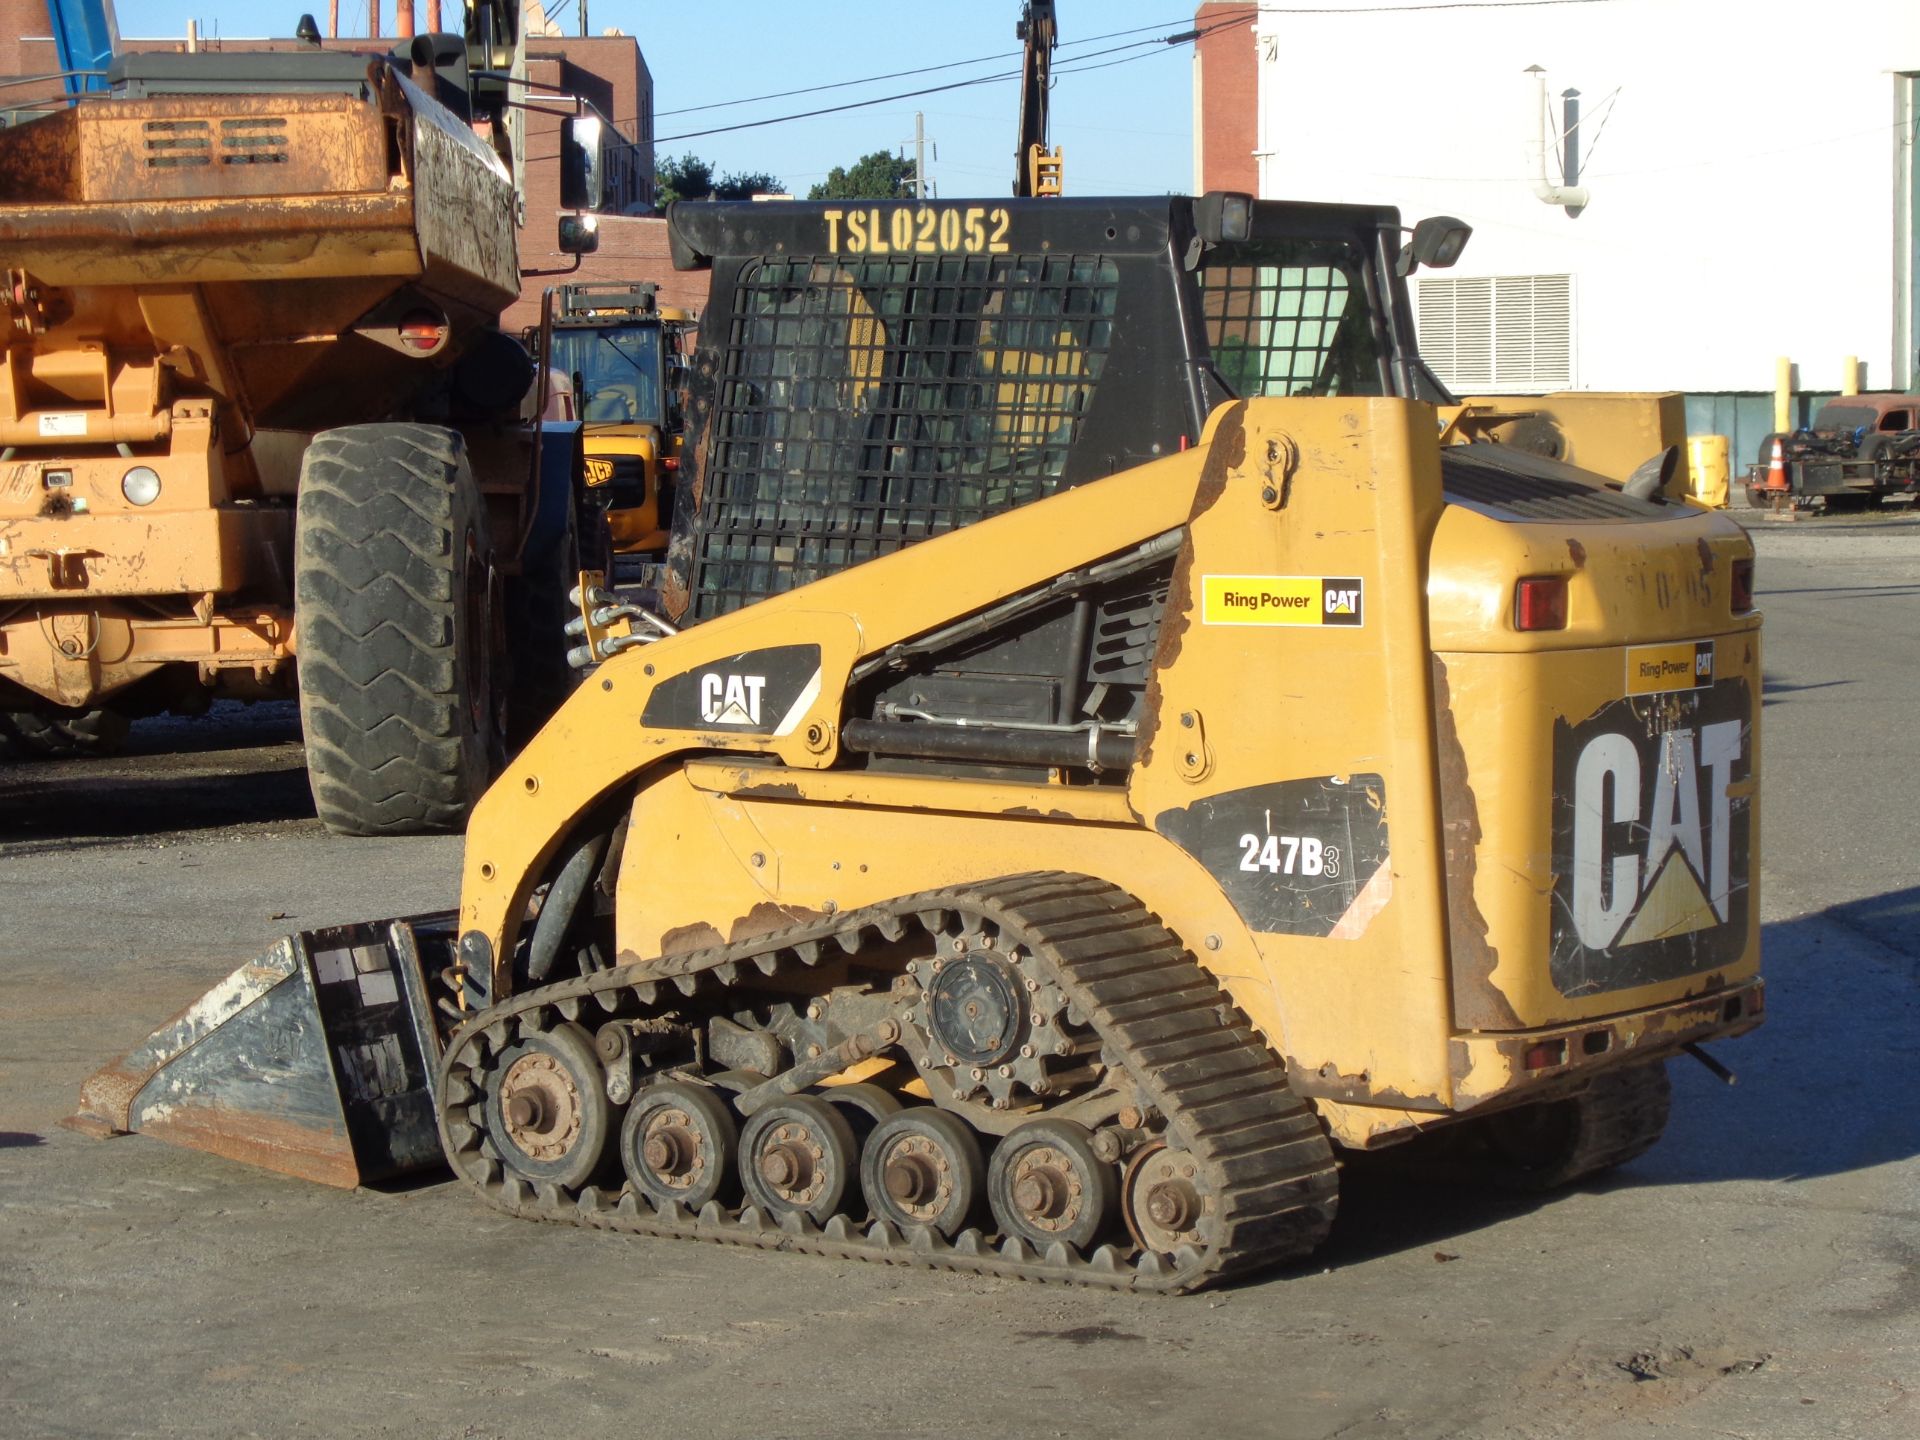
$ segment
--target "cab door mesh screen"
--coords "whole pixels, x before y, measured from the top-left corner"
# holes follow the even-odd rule
[[[1347,247],[1324,244],[1219,247],[1199,268],[1203,316],[1215,362],[1224,380],[1243,398],[1267,396],[1383,394],[1384,388],[1380,350],[1358,256]]]
[[[754,263],[736,286],[693,555],[692,618],[710,617],[1054,492],[1105,364],[1119,278],[1112,262],[1096,255],[1006,255],[799,257]]]

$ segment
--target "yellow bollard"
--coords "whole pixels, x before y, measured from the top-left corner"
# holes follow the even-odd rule
[[[1727,507],[1730,484],[1729,437],[1717,434],[1707,434],[1688,437],[1688,494],[1699,504],[1715,509]]]
[[[1840,394],[1848,396],[1860,394],[1859,373],[1859,364],[1857,357],[1849,355],[1843,358]]]
[[[1788,357],[1783,356],[1776,359],[1775,405],[1774,410],[1774,432],[1785,433],[1791,431],[1791,404],[1793,365]]]

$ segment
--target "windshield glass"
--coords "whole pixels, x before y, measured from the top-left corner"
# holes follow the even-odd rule
[[[554,367],[575,378],[580,417],[587,423],[636,424],[661,424],[660,331],[656,324],[639,324],[614,328],[553,330]]]
[[[1220,376],[1241,397],[1279,396],[1380,395],[1386,393],[1386,378],[1365,282],[1365,258],[1357,245],[1335,241],[1282,241],[1222,244],[1208,250],[1198,272],[1206,330]]]

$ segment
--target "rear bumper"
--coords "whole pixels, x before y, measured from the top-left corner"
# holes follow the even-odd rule
[[[285,556],[291,551],[292,510],[263,507],[209,507],[175,511],[106,513],[9,519],[0,525],[0,605],[21,600],[64,602],[104,597],[228,595],[249,586],[286,583]]]
[[[1541,1099],[1610,1068],[1667,1058],[1689,1044],[1734,1038],[1756,1029],[1765,1019],[1765,985],[1758,978],[1693,998],[1608,1018],[1521,1032],[1455,1035],[1449,1045],[1456,1111]]]

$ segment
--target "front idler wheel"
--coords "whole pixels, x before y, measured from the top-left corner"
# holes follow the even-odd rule
[[[1004,1235],[1021,1238],[1043,1252],[1058,1240],[1085,1252],[1107,1229],[1117,1208],[1119,1186],[1115,1167],[1097,1157],[1088,1130],[1068,1121],[1044,1120],[1025,1124],[1002,1140],[994,1153],[988,1176],[988,1193],[992,1211]]]
[[[620,1154],[625,1173],[639,1193],[658,1203],[677,1203],[695,1212],[727,1192],[733,1178],[739,1126],[724,1099],[710,1087],[679,1081],[663,1081],[645,1087],[630,1105],[621,1129]]]
[[[488,1079],[485,1111],[487,1127],[506,1166],[530,1181],[574,1188],[589,1182],[600,1170],[613,1129],[612,1110],[591,1039],[575,1025],[566,1025],[532,1036],[504,1050]]]
[[[965,1229],[985,1188],[985,1165],[977,1136],[958,1116],[927,1106],[903,1110],[875,1128],[862,1153],[860,1182],[872,1214],[903,1232],[933,1231],[951,1239]]]
[[[815,1097],[796,1096],[765,1107],[750,1118],[740,1134],[739,1155],[743,1186],[750,1202],[775,1219],[790,1214],[803,1214],[820,1224],[838,1212],[858,1171],[859,1146],[850,1123],[836,1106]]]

